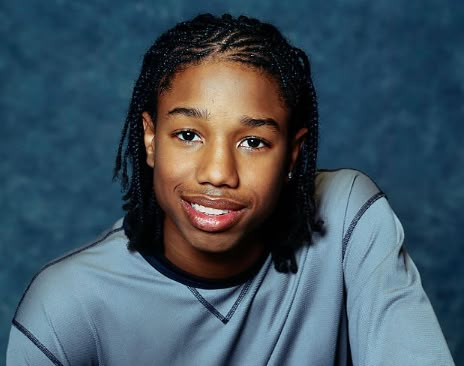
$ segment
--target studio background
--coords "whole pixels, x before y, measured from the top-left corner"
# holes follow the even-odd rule
[[[119,185],[111,181],[115,153],[133,85],[139,71],[144,51],[160,33],[180,21],[202,12],[245,14],[275,23],[291,41],[310,55],[314,79],[319,96],[321,127],[319,167],[324,168],[354,167],[370,175],[386,193],[405,228],[407,248],[421,272],[422,279],[457,364],[464,363],[464,270],[463,261],[464,150],[462,146],[464,135],[464,2],[449,0],[364,0],[226,1],[65,1],[20,0],[0,2],[0,112],[0,181],[0,354],[5,354],[10,323],[23,291],[32,277],[46,262],[92,239],[122,215]]]

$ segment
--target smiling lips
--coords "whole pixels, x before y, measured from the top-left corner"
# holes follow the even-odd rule
[[[208,232],[219,232],[224,231],[230,228],[240,219],[244,212],[245,205],[226,199],[211,199],[203,197],[198,197],[182,197],[182,205],[192,225],[200,230]]]
[[[214,216],[226,214],[232,211],[229,210],[217,209],[200,205],[199,204],[191,203],[191,205],[194,209],[195,210],[208,215],[212,215]]]

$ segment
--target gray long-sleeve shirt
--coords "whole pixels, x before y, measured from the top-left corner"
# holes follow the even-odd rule
[[[421,285],[419,274],[403,245],[403,229],[384,196],[370,179],[356,171],[345,169],[318,173],[316,193],[320,216],[325,222],[325,235],[315,234],[311,245],[301,245],[296,254],[298,273],[277,273],[270,257],[254,272],[238,280],[213,283],[190,278],[159,259],[146,257],[127,250],[127,239],[119,221],[109,232],[97,241],[49,264],[35,277],[22,298],[13,321],[7,355],[7,365],[297,365],[421,365],[454,365],[434,312]]]

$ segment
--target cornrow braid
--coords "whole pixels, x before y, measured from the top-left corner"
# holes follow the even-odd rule
[[[293,253],[297,243],[311,240],[312,233],[321,229],[321,223],[316,218],[316,209],[314,196],[318,138],[318,118],[316,93],[312,82],[310,64],[305,52],[292,46],[274,26],[245,16],[233,17],[228,14],[218,17],[208,14],[202,14],[189,21],[180,23],[160,36],[145,54],[140,75],[136,82],[118,147],[113,177],[120,179],[123,192],[126,234],[129,239],[128,249],[149,253],[161,247],[163,235],[162,230],[164,213],[157,203],[153,188],[153,169],[146,164],[146,155],[143,134],[142,113],[146,111],[156,120],[157,97],[168,89],[174,75],[189,66],[197,64],[208,58],[217,58],[242,63],[263,71],[278,82],[282,99],[291,113],[289,125],[289,140],[301,128],[308,128],[308,133],[302,145],[300,156],[294,168],[294,179],[284,188],[275,211],[269,220],[269,227],[279,227],[279,233],[269,232],[267,236],[276,269],[283,272],[296,272],[297,268]]]

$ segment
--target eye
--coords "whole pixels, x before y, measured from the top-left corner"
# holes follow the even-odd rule
[[[174,133],[176,134],[173,135],[176,136],[179,140],[189,142],[194,142],[201,141],[201,139],[198,134],[190,130],[185,130]]]
[[[269,144],[263,140],[259,138],[255,137],[250,137],[245,139],[240,142],[239,146],[248,149],[259,149],[264,148],[269,146]]]

